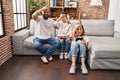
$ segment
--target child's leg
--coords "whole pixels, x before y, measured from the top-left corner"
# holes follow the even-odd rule
[[[62,59],[63,59],[64,51],[64,40],[63,39],[59,39],[60,41],[60,53],[59,58]]]
[[[70,45],[70,41],[71,40],[67,39],[65,41],[65,51],[67,52],[69,49]]]
[[[67,59],[67,56],[70,44],[70,40],[68,39],[66,39],[64,44],[66,45],[64,46],[65,48],[64,58]]]
[[[59,39],[60,41],[60,51],[63,52],[64,52],[64,45],[65,47],[64,42],[66,42],[62,39]]]
[[[72,63],[69,71],[70,74],[75,74],[76,65],[76,61],[78,50],[78,44],[71,44],[70,54],[69,52],[68,57],[70,59],[72,59]]]
[[[81,61],[81,65],[82,73],[84,74],[88,74],[88,71],[85,64],[86,51],[86,47],[84,43],[83,45],[82,42],[79,47],[80,47],[80,53]]]

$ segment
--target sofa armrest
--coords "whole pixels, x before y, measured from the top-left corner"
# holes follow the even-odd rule
[[[23,54],[24,53],[23,50],[23,43],[26,38],[28,38],[30,33],[29,30],[25,29],[24,29],[20,31],[19,31],[12,35],[12,42],[13,50],[13,54],[17,55],[18,54]]]

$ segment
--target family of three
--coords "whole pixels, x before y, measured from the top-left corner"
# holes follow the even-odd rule
[[[72,63],[70,68],[69,71],[70,74],[75,74],[76,68],[76,62],[82,61],[81,62],[81,69],[83,74],[88,74],[88,71],[86,67],[85,63],[87,52],[89,39],[88,38],[85,34],[85,32],[82,24],[77,24],[73,27],[69,21],[67,21],[67,14],[64,12],[62,12],[57,20],[55,21],[49,18],[50,16],[50,8],[46,6],[38,10],[33,13],[32,18],[36,21],[37,27],[36,25],[35,37],[33,41],[34,43],[34,48],[40,52],[42,53],[42,55],[41,60],[45,63],[49,63],[49,61],[53,60],[52,55],[53,52],[59,47],[60,47],[60,53],[59,58],[61,59],[66,58],[64,59],[69,59]],[[49,48],[45,48],[43,45],[45,44],[49,44],[50,46]],[[56,37],[53,37],[55,33],[55,29],[57,29],[56,32]],[[41,12],[42,14],[43,15],[39,16]],[[69,49],[70,43],[71,45],[70,49]],[[68,52],[69,51],[69,54]]]

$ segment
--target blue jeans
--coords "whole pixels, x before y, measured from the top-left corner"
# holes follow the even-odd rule
[[[77,60],[77,62],[80,62],[80,58],[82,57],[86,57],[87,56],[86,49],[86,45],[82,43],[77,44],[79,43],[72,43],[71,46],[70,53],[69,51],[68,58],[71,62],[72,61],[72,57],[75,56],[76,56]]]
[[[68,39],[59,39],[60,43],[60,51],[63,52],[67,52],[69,49],[70,44],[70,40]]]
[[[36,37],[34,40],[34,48],[40,52],[43,54],[41,55],[43,55],[47,58],[49,58],[59,45],[60,44],[58,39],[54,38],[42,39],[40,39]],[[49,44],[51,46],[47,49],[42,46],[45,44]]]

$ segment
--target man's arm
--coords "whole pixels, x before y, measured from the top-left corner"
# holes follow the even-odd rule
[[[49,8],[46,6],[36,11],[32,14],[32,19],[37,20],[38,20],[38,14],[39,16],[41,12]]]

